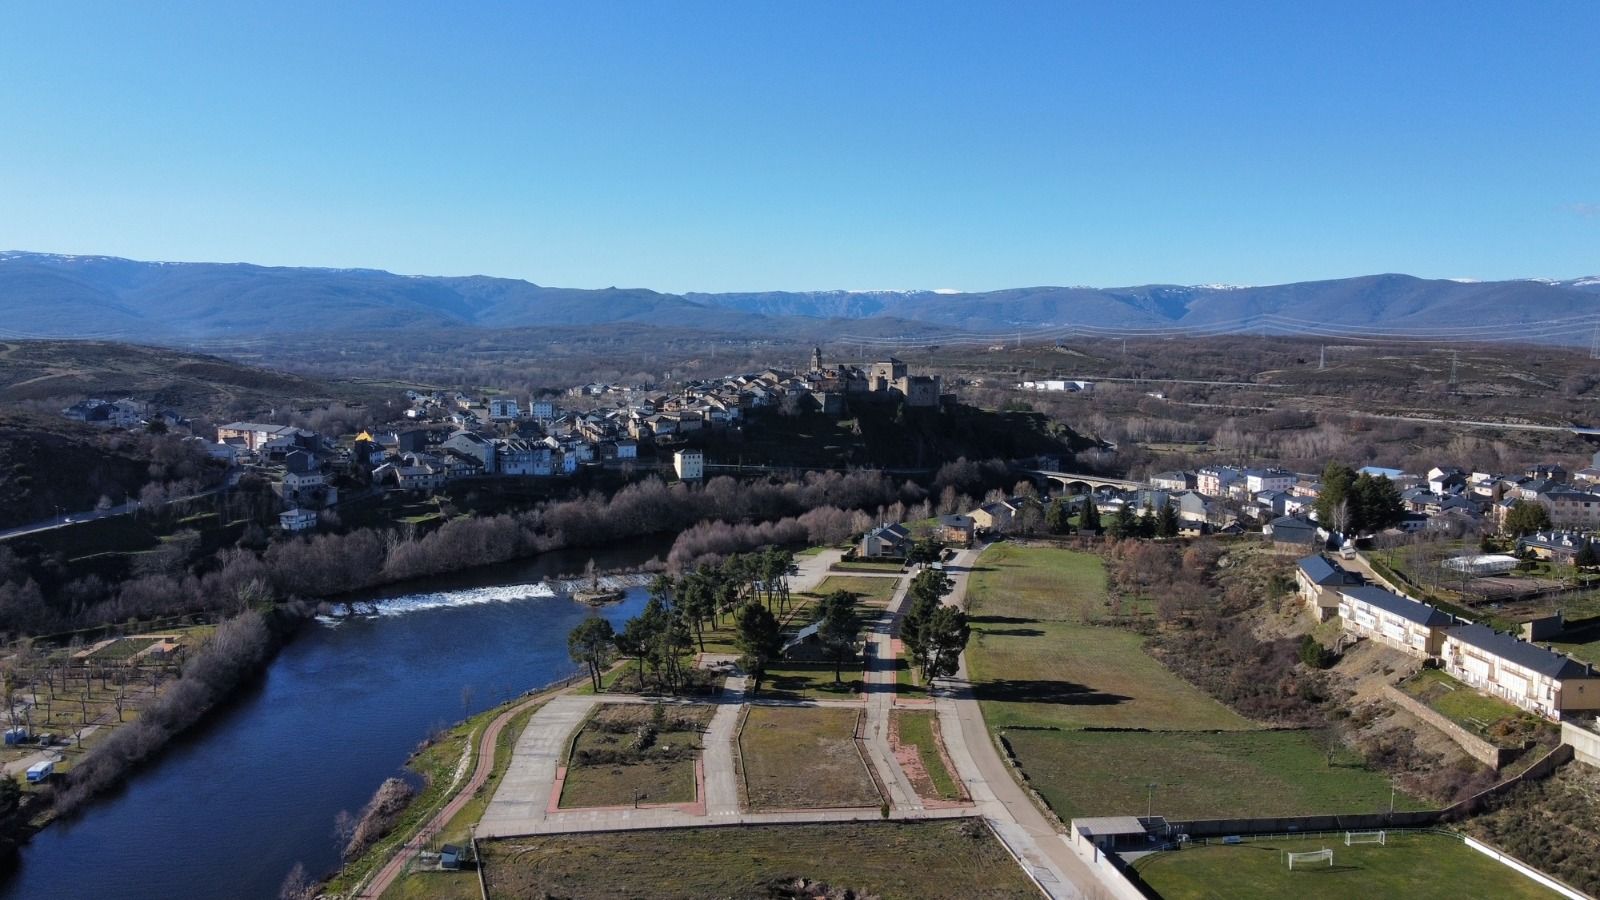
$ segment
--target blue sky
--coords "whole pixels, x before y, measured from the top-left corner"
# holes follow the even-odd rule
[[[1267,283],[1392,271],[1435,277],[1575,276],[1600,272],[1600,4],[998,3],[671,2],[538,4],[224,3],[8,3],[0,12],[0,248],[170,259],[381,268],[416,274],[496,274],[573,287],[642,286],[666,290],[989,288],[1040,284]]]

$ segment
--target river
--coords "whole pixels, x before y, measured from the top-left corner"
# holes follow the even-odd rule
[[[272,898],[297,861],[315,876],[338,865],[333,823],[340,810],[358,812],[384,778],[401,773],[406,757],[428,733],[464,718],[463,689],[468,689],[472,712],[578,671],[567,655],[566,634],[590,609],[551,592],[544,580],[581,569],[589,553],[565,553],[418,582],[367,594],[378,614],[313,622],[282,650],[260,682],[161,754],[159,759],[73,821],[49,825],[22,849],[18,869],[0,885],[2,900],[53,898]],[[666,549],[653,541],[633,548],[593,554],[602,567],[635,566]],[[617,625],[643,606],[645,590],[634,586],[623,601],[602,610]]]

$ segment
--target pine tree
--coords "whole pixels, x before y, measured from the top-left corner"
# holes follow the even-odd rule
[[[1101,522],[1097,506],[1092,496],[1085,496],[1083,508],[1080,516],[1079,527],[1082,532],[1096,534],[1101,530]]]
[[[1174,538],[1178,536],[1180,529],[1180,521],[1174,503],[1169,500],[1158,513],[1156,531],[1159,538]]]

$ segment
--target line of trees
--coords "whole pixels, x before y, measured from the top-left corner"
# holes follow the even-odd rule
[[[943,605],[942,600],[953,589],[953,584],[943,571],[927,568],[915,575],[907,589],[911,607],[901,621],[900,636],[913,664],[919,667],[924,683],[935,677],[947,677],[955,674],[959,666],[959,657],[970,639],[970,627],[965,613],[956,607]]]
[[[781,651],[778,615],[788,610],[791,603],[788,576],[793,563],[793,553],[774,546],[751,553],[730,555],[714,565],[706,563],[682,575],[661,574],[652,582],[649,599],[641,612],[628,620],[620,631],[595,615],[569,633],[568,644],[570,658],[586,668],[597,691],[601,685],[601,673],[619,655],[636,661],[637,688],[676,692],[698,686],[692,671],[683,667],[683,661],[697,646],[703,653],[705,626],[715,627],[730,616],[737,627],[736,643],[741,651],[743,668],[753,681],[753,692],[758,692],[766,667]]]
[[[1131,505],[1125,503],[1106,525],[1106,534],[1113,539],[1138,538],[1174,538],[1178,536],[1180,523],[1176,508],[1169,502],[1156,511],[1147,505],[1137,515]],[[1096,511],[1095,518],[1098,523],[1099,516]]]
[[[179,614],[231,612],[236,586],[259,578],[282,597],[322,598],[405,579],[449,572],[563,548],[601,545],[665,532],[688,533],[677,556],[683,569],[761,544],[841,540],[888,515],[898,518],[930,497],[925,487],[869,471],[810,473],[792,480],[769,479],[741,482],[726,476],[711,479],[702,486],[669,485],[653,477],[625,486],[608,497],[599,493],[543,503],[523,513],[452,519],[430,533],[407,527],[361,529],[274,541],[263,550],[237,545],[206,553],[195,540],[167,566],[113,583],[56,557],[24,557],[0,546],[0,628],[13,637]],[[948,474],[955,480],[990,475],[985,465],[966,464]],[[724,525],[719,522],[775,524]]]
[[[174,736],[197,722],[210,710],[246,680],[258,674],[278,644],[266,615],[256,610],[249,610],[222,623],[193,657],[185,664],[182,676],[145,709],[138,719],[115,729],[68,772],[65,786],[55,797],[56,810],[68,815],[97,793],[119,782],[129,771],[153,755]]]

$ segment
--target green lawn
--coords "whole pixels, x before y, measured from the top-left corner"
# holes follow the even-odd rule
[[[1142,649],[1144,638],[1136,633],[1108,628],[1033,621],[1022,624],[999,622],[980,616],[975,619],[967,653],[969,670],[988,725],[992,730],[1020,724],[1073,728],[1100,727],[1249,730],[1254,724],[1169,671]]]
[[[1400,689],[1464,728],[1491,742],[1507,746],[1522,747],[1524,738],[1540,727],[1540,720],[1505,701],[1480,693],[1440,670],[1424,669],[1400,685]]]
[[[1242,900],[1288,898],[1299,900],[1344,900],[1351,897],[1402,898],[1409,900],[1464,900],[1468,898],[1527,900],[1559,896],[1532,880],[1474,850],[1449,834],[1391,834],[1386,845],[1344,846],[1342,835],[1254,842],[1233,846],[1216,844],[1144,857],[1135,864],[1136,871],[1165,900]],[[1284,851],[1301,852],[1325,848],[1333,849],[1333,866],[1324,863],[1290,872],[1283,857]]]
[[[968,588],[973,636],[968,651],[969,668],[991,729],[1021,724],[1069,727],[1129,727],[1195,729],[1245,729],[1252,724],[1171,673],[1142,650],[1143,638],[1136,633],[1074,624],[1104,615],[1105,575],[1102,560],[1091,554],[1055,548],[996,544],[982,553]]]
[[[480,842],[489,896],[493,900],[529,897],[577,897],[607,900],[641,897],[681,900],[689,898],[762,898],[803,896],[784,890],[801,878],[824,882],[837,891],[852,890],[857,897],[998,900],[1002,898],[1036,898],[1040,895],[1013,860],[978,820],[942,820],[914,823],[886,822],[748,826],[736,828],[674,829],[529,837]]]
[[[738,653],[735,643],[737,631],[734,620],[731,616],[725,616],[713,625],[706,625],[703,633],[705,653]],[[792,595],[787,605],[780,609],[775,605],[773,609],[775,615],[785,627],[797,628],[810,623],[813,614],[811,610],[816,601],[813,596],[797,593]],[[694,651],[699,652],[701,646],[698,636],[692,635]]]
[[[637,743],[637,731],[653,721],[653,706],[612,704],[599,706],[574,738],[559,804],[564,808],[628,805],[636,802],[653,804],[693,802],[696,798],[695,764],[701,748],[701,735],[715,709],[709,705],[663,706],[664,720],[653,741],[641,749]]]
[[[1589,628],[1579,633],[1564,635],[1568,640],[1550,642],[1550,646],[1557,651],[1566,653],[1577,659],[1594,664],[1600,664],[1600,628]]]
[[[836,575],[827,577],[809,593],[820,596],[842,590],[856,595],[860,604],[881,607],[887,606],[898,583],[898,579],[885,577],[859,576],[843,576]]]
[[[892,715],[897,737],[902,745],[915,746],[922,765],[928,775],[933,795],[945,800],[960,799],[961,793],[958,783],[944,762],[936,730],[937,714],[930,710],[895,710]],[[924,786],[918,785],[918,792],[924,791]]]
[[[1308,733],[1280,731],[1222,732],[1107,732],[1008,730],[1003,734],[1035,787],[1063,820],[1084,816],[1146,814],[1148,784],[1155,783],[1152,812],[1173,819],[1215,818],[1376,812],[1388,809],[1391,785],[1384,775],[1363,767],[1358,757],[1340,752],[1330,768],[1322,750]],[[1395,809],[1420,809],[1426,806],[1402,794],[1395,794]]]
[[[835,682],[835,671],[832,663],[783,662],[769,666],[759,696],[787,699],[854,699],[860,697],[863,686],[862,662],[858,659],[843,665],[839,681]]]
[[[738,736],[738,747],[749,809],[757,810],[879,806],[882,800],[853,737],[861,713],[854,709],[826,707],[773,707],[751,706]]]
[[[1106,616],[1106,577],[1102,560],[1093,554],[1050,547],[1029,547],[1008,543],[991,545],[980,555],[970,579],[968,590],[969,611],[975,616],[1052,621],[1091,622]]]

